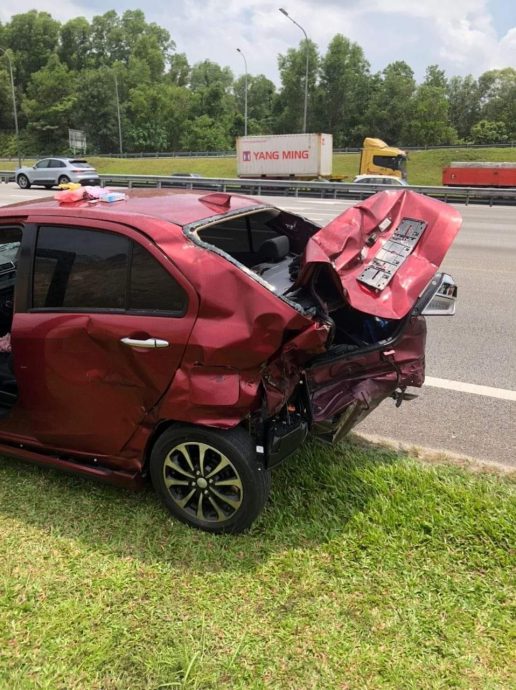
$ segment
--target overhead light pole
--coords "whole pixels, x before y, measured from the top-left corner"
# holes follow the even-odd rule
[[[13,109],[13,113],[15,129],[16,144],[18,157],[18,166],[21,167],[21,158],[19,138],[18,122],[17,113],[15,93],[14,81],[12,65],[8,50],[0,48],[0,53],[4,55],[8,60],[10,76],[12,97]]]
[[[279,11],[283,14],[295,24],[303,33],[305,37],[306,68],[305,71],[305,83],[304,106],[303,129],[303,133],[306,133],[307,123],[307,113],[308,91],[308,77],[309,55],[309,50],[308,37],[306,32],[304,28],[292,18],[284,8],[279,8]]]
[[[240,48],[235,49],[240,53],[244,61],[245,71],[244,94],[244,136],[247,136],[248,108],[248,81],[247,62],[245,56],[243,52]]]
[[[118,84],[116,72],[114,72],[115,90],[116,96],[117,110],[118,120],[119,142],[119,146],[120,154],[123,155],[122,138],[121,118],[120,111],[120,105],[118,88]]]

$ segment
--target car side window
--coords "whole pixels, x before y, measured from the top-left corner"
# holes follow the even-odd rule
[[[129,242],[127,238],[110,233],[85,229],[58,227],[43,227],[39,229],[34,267],[33,308],[94,309],[123,309],[125,305],[125,286],[129,253]]]
[[[101,310],[134,311],[149,313],[164,312],[168,314],[181,315],[186,311],[187,295],[174,279],[147,250],[128,238],[107,231],[77,228],[47,226],[39,229],[35,256],[32,309],[52,309],[68,311],[81,310]]]
[[[271,225],[278,215],[277,211],[266,210],[244,216],[232,218],[227,218],[221,222],[198,231],[198,235],[201,240],[223,250],[234,258],[247,266],[252,266],[256,264],[261,246],[268,240],[277,237],[279,232]]]
[[[57,168],[66,167],[64,163],[61,161],[55,159],[51,159],[49,167],[52,168]]]
[[[159,312],[182,314],[187,310],[187,296],[183,289],[177,282],[147,250],[137,243],[133,243],[132,251],[130,285],[128,308],[132,311],[142,311],[146,313]]]
[[[246,216],[227,219],[220,223],[212,225],[205,229],[200,230],[198,234],[200,239],[230,254],[237,253],[247,253],[251,251],[251,238]]]
[[[40,161],[35,165],[35,168],[40,169],[48,168],[49,166],[49,159],[45,159]]]

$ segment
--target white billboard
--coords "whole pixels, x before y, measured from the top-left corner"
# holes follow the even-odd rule
[[[74,152],[79,151],[86,152],[86,136],[84,131],[80,130],[73,129],[69,129],[69,146]]]

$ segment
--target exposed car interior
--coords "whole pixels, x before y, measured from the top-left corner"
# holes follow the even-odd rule
[[[315,272],[308,287],[295,289],[294,285],[300,268],[300,260],[309,237],[319,230],[318,226],[296,216],[274,209],[267,209],[245,215],[235,216],[198,230],[197,237],[205,243],[210,244],[229,255],[261,277],[275,293],[296,303],[312,315],[316,315],[324,321],[331,323],[333,336],[331,355],[339,355],[386,342],[396,333],[400,321],[381,319],[361,312],[343,303],[342,296],[324,268]]]

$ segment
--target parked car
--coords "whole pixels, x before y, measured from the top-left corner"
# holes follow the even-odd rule
[[[353,181],[353,183],[376,185],[384,185],[407,186],[406,180],[401,179],[397,177],[388,175],[376,175],[362,174],[356,176]]]
[[[65,184],[70,182],[77,183],[84,185],[100,185],[100,178],[96,170],[85,159],[71,158],[45,158],[40,160],[32,167],[24,167],[18,168],[15,172],[15,179],[20,188],[24,189],[28,189],[33,185],[43,186],[48,189],[61,184]]]
[[[307,219],[245,196],[163,190],[129,190],[126,200],[109,203],[81,201],[68,204],[47,198],[0,208],[0,251],[6,258],[1,267],[0,336],[10,334],[13,352],[0,355],[0,453],[126,486],[138,485],[148,475],[166,507],[180,520],[210,532],[238,532],[248,528],[264,507],[270,487],[270,469],[299,448],[309,433],[336,443],[385,398],[408,399],[407,387],[424,384],[425,313],[453,313],[457,291],[452,277],[436,271],[461,224],[459,213],[450,206],[407,190],[382,192],[349,209],[322,228]]]

